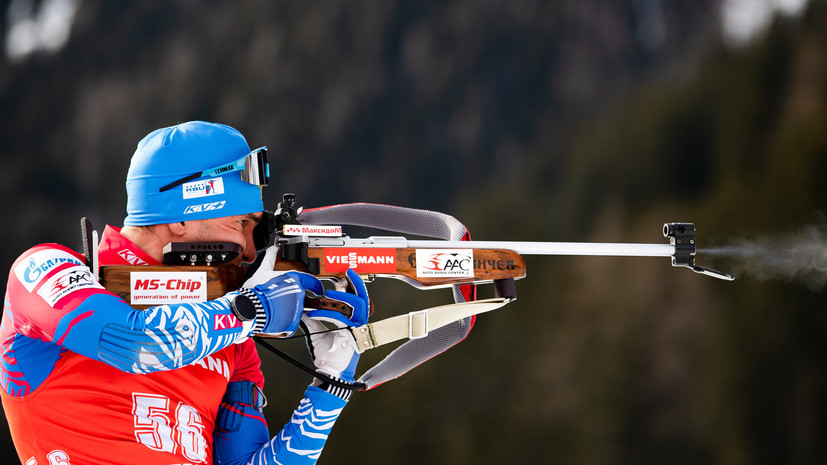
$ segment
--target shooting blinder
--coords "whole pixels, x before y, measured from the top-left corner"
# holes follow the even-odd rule
[[[276,229],[276,221],[274,213],[269,211],[265,210],[261,220],[254,228],[253,233],[254,244],[257,251],[266,248],[269,244],[272,236]]]

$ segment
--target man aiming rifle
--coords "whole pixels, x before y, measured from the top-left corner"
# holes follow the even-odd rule
[[[0,328],[2,402],[19,457],[25,465],[116,463],[164,464],[313,463],[318,459],[332,426],[346,404],[351,391],[338,387],[352,382],[359,355],[351,336],[342,330],[313,335],[309,345],[319,376],[306,390],[293,416],[272,440],[261,409],[265,403],[260,361],[250,335],[292,335],[301,322],[314,329],[321,325],[304,312],[306,290],[353,308],[349,317],[337,317],[338,326],[357,326],[367,324],[369,301],[363,281],[353,272],[346,274],[353,292],[325,291],[317,278],[301,272],[273,272],[274,250],[267,251],[263,263],[241,287],[212,300],[155,305],[140,311],[102,287],[95,278],[95,261],[59,244],[41,244],[25,252],[11,267]],[[127,215],[122,229],[106,226],[97,256],[101,265],[161,265],[164,247],[171,242],[221,242],[239,246],[239,261],[252,262],[267,236],[256,228],[263,216],[261,187],[267,184],[266,147],[252,151],[238,130],[219,124],[196,121],[156,130],[141,140],[132,158],[126,182],[128,196]],[[160,291],[197,289],[201,283],[182,279],[164,283],[145,281]]]

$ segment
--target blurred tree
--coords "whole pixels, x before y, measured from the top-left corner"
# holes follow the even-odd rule
[[[54,241],[80,248],[76,221],[86,214],[98,225],[119,224],[125,214],[123,180],[134,145],[149,130],[189,119],[219,120],[239,128],[253,145],[268,145],[274,154],[272,186],[264,194],[272,206],[284,191],[295,191],[304,205],[372,201],[445,211],[464,221],[477,239],[659,241],[662,222],[696,220],[702,247],[759,232],[782,232],[813,222],[827,199],[822,177],[827,170],[825,153],[827,8],[814,1],[800,20],[779,20],[763,38],[736,50],[720,46],[716,1],[581,1],[321,2],[111,2],[84,0],[76,18],[69,43],[58,55],[37,54],[17,64],[0,59],[0,155],[10,169],[0,170],[3,207],[13,225],[3,230],[0,266],[5,274],[19,252],[39,242]],[[356,397],[333,436],[321,462],[406,463],[490,463],[519,460],[547,463],[819,463],[825,454],[825,317],[822,290],[795,283],[761,282],[748,277],[726,284],[668,268],[667,260],[529,258],[529,278],[519,283],[520,300],[508,309],[480,318],[469,340],[400,380]],[[287,418],[304,377],[263,354],[273,426]],[[448,298],[441,294],[424,295],[403,286],[378,286],[372,293],[386,315]],[[4,435],[6,462],[16,460]],[[718,258],[713,264],[725,269],[736,264]]]

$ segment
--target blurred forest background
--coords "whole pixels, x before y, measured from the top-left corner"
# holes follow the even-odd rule
[[[1,0],[3,53],[0,59],[0,192],[4,220],[0,258],[3,282],[16,255],[39,242],[58,242],[80,249],[79,217],[88,216],[100,231],[106,223],[120,225],[125,215],[124,175],[137,142],[153,129],[195,119],[223,122],[242,130],[251,146],[269,145],[274,179],[264,196],[272,209],[283,192],[295,192],[305,207],[364,201],[443,211],[465,223],[476,239],[661,243],[664,221],[692,221],[698,226],[698,263],[737,274],[731,284],[671,267],[667,258],[528,257],[528,278],[518,282],[519,301],[480,318],[466,341],[400,379],[354,397],[330,439],[320,463],[471,464],[515,463],[578,464],[813,464],[827,461],[827,347],[825,209],[827,198],[827,5],[824,1],[718,0],[485,0],[344,2]],[[308,376],[264,353],[271,434],[276,432],[298,401]],[[449,300],[443,291],[418,292],[400,283],[378,282],[370,287],[381,317]],[[16,461],[5,420],[0,420],[0,462]],[[365,356],[365,368],[385,353]]]

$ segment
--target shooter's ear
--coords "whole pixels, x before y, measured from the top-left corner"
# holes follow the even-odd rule
[[[169,223],[168,226],[170,231],[173,235],[178,236],[182,236],[185,234],[187,226],[185,221],[179,221],[181,222]]]

